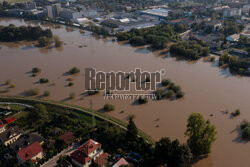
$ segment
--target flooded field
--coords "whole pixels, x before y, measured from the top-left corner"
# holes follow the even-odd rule
[[[231,75],[228,69],[221,69],[216,66],[218,62],[212,63],[205,62],[202,60],[195,62],[188,62],[174,58],[165,54],[153,53],[144,47],[134,48],[126,44],[114,42],[110,39],[101,39],[96,37],[92,37],[88,31],[86,34],[80,34],[78,29],[67,29],[63,26],[60,28],[49,25],[41,25],[45,27],[49,26],[53,29],[53,33],[61,38],[64,44],[61,48],[36,48],[32,42],[4,43],[0,43],[0,90],[8,88],[2,84],[8,79],[17,87],[4,94],[17,95],[23,95],[24,90],[32,88],[39,88],[42,95],[45,90],[51,91],[50,99],[76,104],[81,106],[90,107],[90,99],[92,99],[94,109],[101,111],[105,103],[110,103],[115,105],[115,111],[107,113],[126,122],[128,115],[134,114],[136,117],[135,121],[137,126],[155,139],[168,136],[172,139],[177,138],[183,142],[187,141],[184,135],[187,119],[191,112],[200,112],[217,127],[217,139],[213,147],[211,155],[209,157],[198,162],[195,166],[228,167],[240,166],[241,167],[250,167],[250,143],[241,140],[236,126],[245,119],[250,121],[250,78]],[[100,71],[126,71],[124,72],[134,71],[136,67],[152,72],[158,71],[165,68],[166,73],[163,78],[169,78],[178,85],[180,85],[185,94],[183,99],[171,101],[169,100],[151,101],[150,99],[148,104],[140,105],[135,104],[133,100],[104,100],[103,92],[97,95],[91,96],[87,96],[84,92],[84,68],[88,67],[95,68]],[[17,26],[30,24],[33,25],[38,23],[30,22],[26,22],[16,19],[0,19],[0,25],[5,25],[14,24]],[[241,116],[231,119],[229,114],[222,114],[226,109],[230,113],[235,111],[238,107],[241,111]],[[65,73],[74,66],[78,67],[82,72],[75,76],[70,76]],[[36,77],[31,77],[31,68],[38,67],[43,71]],[[38,83],[40,78],[49,78],[49,84],[42,84]],[[68,97],[71,92],[75,92],[76,98],[70,101]],[[68,83],[67,78],[72,78],[74,83],[72,87],[67,86]]]

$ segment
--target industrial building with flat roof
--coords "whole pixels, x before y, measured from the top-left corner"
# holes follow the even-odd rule
[[[169,16],[169,14],[170,10],[162,8],[157,8],[153,9],[149,9],[142,11],[139,12],[142,14],[154,16],[161,18],[165,18],[165,17]]]

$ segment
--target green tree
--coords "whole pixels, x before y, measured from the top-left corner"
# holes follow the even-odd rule
[[[33,110],[28,112],[28,121],[29,119],[32,123],[37,124],[38,122],[42,122],[48,120],[48,113],[46,108],[47,107],[42,104],[36,104],[34,105],[35,109]]]
[[[132,117],[129,117],[129,123],[127,127],[126,137],[127,141],[137,141],[138,130],[133,120],[134,117],[130,116]]]
[[[210,123],[211,122],[205,120],[203,116],[199,113],[193,113],[189,116],[188,120],[187,127],[185,134],[185,135],[189,137],[187,142],[193,154],[198,155],[206,154],[211,152],[212,143],[216,140],[215,135],[216,137],[216,127]]]
[[[156,163],[160,165],[168,163],[167,164],[170,166],[180,167],[185,166],[190,166],[193,156],[189,147],[185,144],[180,144],[178,140],[171,141],[169,138],[163,138],[156,142],[155,151],[154,155]]]
[[[51,41],[50,38],[43,36],[39,38],[38,41],[38,46],[41,47],[45,47],[49,45],[50,43],[51,45]]]

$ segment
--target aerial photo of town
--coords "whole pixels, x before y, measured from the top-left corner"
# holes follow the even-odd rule
[[[250,167],[250,0],[245,0],[0,0],[0,167]]]

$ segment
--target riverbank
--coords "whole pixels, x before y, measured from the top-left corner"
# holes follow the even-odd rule
[[[68,109],[72,110],[76,110],[84,113],[88,116],[92,117],[93,116],[97,118],[108,122],[121,128],[125,130],[127,130],[127,123],[108,115],[89,109],[75,105],[70,104],[66,104],[61,102],[50,100],[42,99],[38,99],[29,97],[13,96],[5,96],[1,95],[0,98],[0,104],[8,104],[9,101],[11,105],[12,103],[18,105],[19,102],[22,105],[30,107],[35,103],[36,104],[38,103],[46,105],[53,105],[59,107],[61,107],[66,110]],[[145,139],[149,142],[153,144],[154,142],[154,140],[149,136],[143,132],[144,131],[139,130],[139,135]],[[30,105],[25,105],[25,104],[29,104]]]

